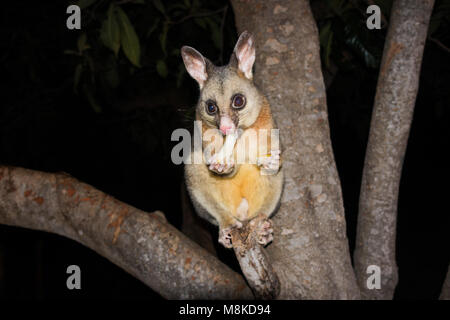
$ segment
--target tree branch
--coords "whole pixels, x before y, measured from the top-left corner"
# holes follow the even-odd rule
[[[18,168],[0,166],[0,223],[10,225],[55,233],[80,242],[108,259],[146,284],[165,298],[174,299],[248,299],[253,297],[243,278],[189,239],[168,223],[161,212],[147,213],[118,201],[100,191],[65,174],[52,174]]]
[[[257,241],[257,232],[259,225],[267,219],[262,214],[247,223],[240,229],[234,228],[232,232],[232,238],[233,248],[242,270],[254,294],[257,299],[275,299],[278,295],[280,291],[280,285],[278,277],[274,271],[269,259],[262,246]]]
[[[448,53],[450,53],[450,48],[449,48],[442,43],[442,42],[437,39],[430,36],[428,36],[428,39],[436,44],[442,49],[446,51]]]
[[[354,259],[358,282],[364,298],[371,299],[392,299],[397,282],[397,268],[395,259],[397,203],[401,172],[418,88],[421,63],[428,25],[434,1],[412,0],[396,0],[393,5],[390,24],[385,45],[377,87],[363,174],[360,197],[356,245]],[[381,290],[369,290],[366,286],[367,275],[366,270],[369,265],[378,265],[381,269]]]
[[[441,294],[439,298],[441,300],[450,300],[450,265],[445,279],[441,290]]]

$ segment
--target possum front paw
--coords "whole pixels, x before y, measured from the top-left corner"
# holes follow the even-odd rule
[[[225,159],[224,160],[222,155],[220,154],[215,154],[207,161],[208,169],[212,171],[219,174],[227,174],[232,172],[234,168],[235,164],[234,163],[234,159],[231,157]]]
[[[270,156],[267,156],[259,157],[257,163],[261,168],[261,173],[264,175],[271,175],[275,174],[279,171],[280,165],[280,150],[272,150]]]

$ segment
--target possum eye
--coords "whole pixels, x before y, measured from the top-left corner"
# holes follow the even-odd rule
[[[237,94],[233,96],[232,101],[232,107],[236,109],[240,109],[244,107],[246,103],[246,97],[241,94]]]
[[[208,100],[206,103],[206,112],[211,115],[214,115],[217,111],[218,108],[217,107],[215,102],[211,100]]]

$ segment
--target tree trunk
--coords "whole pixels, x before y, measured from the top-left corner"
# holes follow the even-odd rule
[[[419,82],[420,69],[429,21],[434,1],[430,0],[397,0],[393,3],[390,22],[378,82],[365,161],[360,197],[356,245],[354,258],[357,277],[363,299],[392,299],[398,278],[395,257],[397,204],[401,172],[408,139]],[[381,268],[381,289],[367,289],[367,268],[370,264]]]
[[[352,299],[359,298],[359,291],[351,264],[349,252],[340,183],[335,164],[330,140],[325,91],[321,69],[317,28],[307,1],[280,1],[232,0],[238,31],[248,30],[255,35],[256,45],[255,81],[258,86],[269,99],[275,120],[279,128],[282,146],[283,165],[286,178],[280,209],[274,217],[274,242],[266,248],[280,281],[281,289],[278,299]]]

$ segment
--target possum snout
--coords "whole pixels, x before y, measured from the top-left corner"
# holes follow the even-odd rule
[[[220,126],[219,128],[223,135],[233,134],[236,128],[235,125],[229,116],[222,116],[220,120]]]

